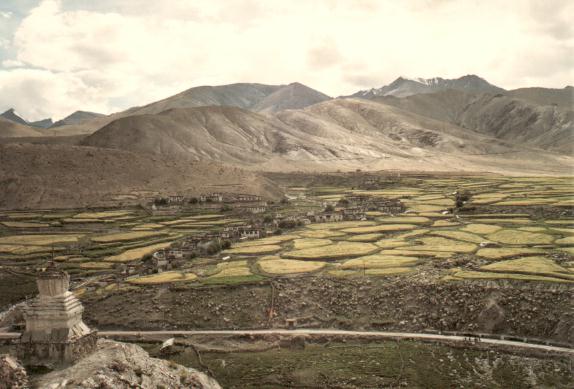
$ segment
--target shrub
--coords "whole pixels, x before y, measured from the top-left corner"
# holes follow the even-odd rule
[[[344,198],[343,198],[338,201],[338,205],[342,207],[347,207],[350,203],[348,199]]]
[[[155,198],[154,200],[154,204],[157,206],[167,205],[168,204],[168,200],[165,198]]]
[[[297,225],[297,221],[293,220],[281,220],[278,225],[281,229],[292,229],[296,227]]]
[[[461,192],[457,191],[455,194],[455,207],[459,209],[461,208],[471,199],[472,195],[468,190],[465,190]]]

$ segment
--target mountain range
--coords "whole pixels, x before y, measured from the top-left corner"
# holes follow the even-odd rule
[[[444,79],[439,77],[427,79],[419,78],[408,78],[400,77],[388,85],[378,88],[373,88],[369,90],[361,90],[347,97],[371,98],[387,96],[405,97],[418,94],[437,92],[447,90],[457,90],[469,93],[492,93],[494,94],[504,92],[504,89],[500,88],[489,83],[485,80],[475,75],[468,75],[455,79]]]
[[[34,143],[18,150],[24,154],[40,149],[49,166],[50,148],[57,154],[66,149],[81,150],[88,149],[97,155],[113,155],[125,162],[131,160],[127,156],[117,157],[117,152],[165,160],[223,164],[221,169],[236,168],[269,171],[312,171],[397,169],[430,171],[447,170],[482,172],[487,171],[508,174],[571,174],[574,120],[572,86],[563,89],[525,88],[508,91],[493,85],[477,76],[470,75],[455,79],[409,79],[400,77],[389,85],[334,99],[299,83],[272,85],[242,83],[218,86],[195,87],[161,100],[110,115],[103,115],[79,111],[45,129],[34,128],[22,118],[0,117],[0,143]],[[111,175],[119,174],[118,169],[129,173],[132,169],[130,162],[108,170]],[[133,177],[141,176],[142,188],[149,177],[133,166]]]

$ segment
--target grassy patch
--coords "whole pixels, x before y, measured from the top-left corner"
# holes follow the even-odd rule
[[[556,244],[563,245],[567,245],[574,244],[574,236],[569,236],[571,237],[562,238],[555,241]]]
[[[498,231],[502,229],[502,227],[496,225],[480,224],[469,224],[460,230],[464,231],[477,234],[490,234]]]
[[[379,247],[386,249],[408,246],[412,245],[411,244],[411,243],[400,239],[390,238],[388,239],[384,239],[377,242],[375,244]]]
[[[574,282],[569,280],[551,277],[541,276],[526,274],[498,273],[489,272],[471,271],[460,271],[448,278],[451,280],[463,279],[478,280],[508,280],[531,281],[554,282]]]
[[[196,275],[192,273],[185,273],[177,271],[171,271],[130,279],[128,282],[135,284],[143,285],[150,284],[156,284],[189,281],[193,281],[197,279]]]
[[[385,235],[377,233],[372,233],[370,234],[365,234],[355,235],[348,238],[347,240],[353,242],[375,242],[379,240]]]
[[[447,227],[459,225],[459,223],[446,220],[436,220],[432,225],[432,227]]]
[[[142,259],[144,256],[153,254],[155,252],[170,246],[171,242],[166,242],[138,248],[127,250],[120,254],[112,256],[107,257],[104,261],[113,262],[127,262]]]
[[[352,269],[375,268],[390,268],[411,266],[417,264],[420,260],[416,257],[386,255],[376,254],[357,258],[346,261],[339,267],[342,269]]]
[[[10,254],[17,255],[23,255],[39,253],[49,253],[52,251],[52,247],[46,246],[40,246],[18,245],[5,245],[1,244],[0,247],[0,253]],[[60,251],[64,249],[59,247],[54,247],[54,251]]]
[[[0,223],[6,227],[13,228],[43,228],[48,227],[51,225],[49,224],[43,223],[25,222],[6,221],[4,222]]]
[[[95,270],[102,269],[109,269],[113,266],[111,263],[101,262],[84,262],[79,264],[79,267],[83,269]]]
[[[475,251],[478,246],[472,243],[465,242],[439,237],[423,237],[416,240],[423,244],[415,246],[408,247],[409,250],[416,251],[423,250],[421,251],[440,252],[448,252],[469,253]]]
[[[101,243],[122,242],[136,240],[144,239],[152,237],[157,237],[166,235],[166,233],[157,232],[149,231],[134,231],[130,232],[115,233],[91,238],[93,242]]]
[[[297,239],[293,241],[294,247],[294,248],[298,250],[301,249],[305,249],[314,247],[318,247],[332,244],[332,241],[327,239],[326,239],[301,238],[303,239]]]
[[[403,247],[396,249],[387,250],[383,250],[378,254],[385,255],[391,255],[410,256],[425,257],[446,258],[450,258],[453,254],[453,252],[447,251],[442,251],[444,252],[434,250],[430,251],[421,249],[413,250],[413,247],[421,247],[419,246],[406,246],[408,247]]]
[[[224,251],[223,253],[228,254],[253,255],[276,253],[282,249],[282,247],[278,245],[254,245],[256,246],[239,247],[235,247]]]
[[[414,272],[416,269],[412,267],[397,267],[393,268],[373,268],[365,270],[365,274],[369,276],[388,276],[405,274]]]
[[[72,243],[76,243],[78,239],[84,236],[79,234],[55,234],[53,235],[16,235],[0,237],[0,244],[15,245],[28,245],[47,246],[52,245]]]
[[[376,233],[380,232],[384,232],[403,231],[412,230],[417,228],[417,226],[408,224],[392,224],[390,225],[379,225],[363,227],[359,227],[343,229],[342,232],[356,234]]]
[[[338,237],[345,236],[346,234],[342,232],[338,231],[322,230],[311,230],[307,231],[304,231],[299,234],[303,237],[312,238],[320,238],[318,239],[327,238]]]
[[[520,231],[533,232],[545,232],[549,231],[545,228],[543,227],[521,227],[516,229]]]
[[[483,237],[471,233],[459,231],[431,231],[431,235],[437,235],[443,237],[450,238],[463,241],[475,243],[480,243],[486,241]]]
[[[356,257],[371,254],[379,250],[377,246],[369,243],[339,242],[339,243],[326,246],[317,247],[306,249],[293,251],[282,254],[282,257],[294,259],[339,259]]]
[[[487,248],[479,249],[475,255],[486,258],[493,259],[507,258],[516,256],[529,255],[543,254],[546,252],[542,249],[528,248],[517,248],[506,247],[502,248]]]
[[[166,226],[161,224],[151,223],[147,223],[145,224],[141,224],[137,225],[132,228],[135,231],[148,231],[165,228]]]
[[[430,219],[425,217],[409,216],[400,216],[396,217],[388,217],[378,218],[377,220],[382,223],[389,224],[389,223],[408,224],[423,224],[428,223],[431,221]]]
[[[499,217],[497,218],[480,218],[480,221],[484,223],[497,224],[512,224],[523,225],[530,224],[531,220],[530,219],[508,218],[500,218],[501,215],[496,215]]]
[[[270,260],[260,260],[258,263],[259,267],[266,273],[273,274],[290,274],[311,272],[316,271],[324,267],[326,264],[325,262],[292,260],[286,259],[274,259]]]
[[[106,219],[120,217],[130,215],[134,213],[131,211],[119,210],[121,211],[114,211],[92,212],[85,212],[77,214],[72,219]]]
[[[344,222],[327,223],[323,223],[311,224],[306,227],[313,230],[324,230],[352,228],[360,227],[371,226],[375,225],[375,223],[371,221],[342,221]]]
[[[559,265],[551,259],[543,257],[528,257],[511,260],[507,260],[489,264],[481,267],[484,270],[504,272],[529,273],[545,276],[568,278],[574,280],[574,273]]]
[[[230,284],[254,281],[262,279],[262,277],[253,274],[250,269],[247,261],[243,260],[244,261],[238,261],[218,263],[216,267],[216,273],[202,280],[202,283],[214,283],[221,284],[230,283]]]
[[[554,238],[550,235],[545,234],[528,232],[510,229],[504,229],[488,235],[487,234],[488,239],[497,242],[509,244],[514,244],[518,245],[527,244],[549,244],[553,242]]]
[[[233,248],[250,247],[254,246],[269,245],[276,245],[281,243],[299,238],[299,236],[295,235],[276,235],[260,239],[250,240],[233,244]]]

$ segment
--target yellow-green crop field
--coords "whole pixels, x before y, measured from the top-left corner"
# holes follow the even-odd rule
[[[275,277],[303,276],[352,277],[429,277],[437,282],[474,282],[493,281],[570,283],[574,281],[574,184],[571,179],[558,177],[517,177],[487,176],[443,177],[405,178],[379,190],[354,189],[352,185],[289,188],[287,193],[295,193],[298,198],[279,212],[288,216],[303,210],[318,210],[324,202],[340,208],[337,202],[349,195],[363,195],[375,198],[400,199],[406,207],[407,213],[395,216],[372,208],[366,214],[366,220],[310,224],[264,238],[233,243],[231,248],[211,257],[188,260],[181,270],[130,278],[129,283],[140,286],[185,281],[192,285],[255,281]],[[0,213],[0,266],[6,261],[15,264],[48,259],[53,251],[61,264],[92,272],[116,271],[115,262],[133,262],[166,247],[179,238],[209,231],[218,231],[230,225],[250,224],[251,220],[222,213],[186,214],[153,217],[137,209],[68,210],[8,211]],[[468,203],[475,211],[453,214],[454,192],[468,190],[472,194]],[[264,216],[273,216],[273,210]],[[230,256],[225,262],[220,258]]]

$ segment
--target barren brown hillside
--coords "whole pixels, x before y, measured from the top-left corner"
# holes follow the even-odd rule
[[[143,155],[117,150],[61,145],[8,144],[0,146],[0,208],[62,208],[105,205],[122,198],[126,203],[137,203],[144,198],[158,194],[198,194],[207,191],[226,191],[254,193],[274,198],[280,196],[278,188],[267,180],[253,173],[211,162],[195,162],[185,158],[174,159],[160,155]]]

